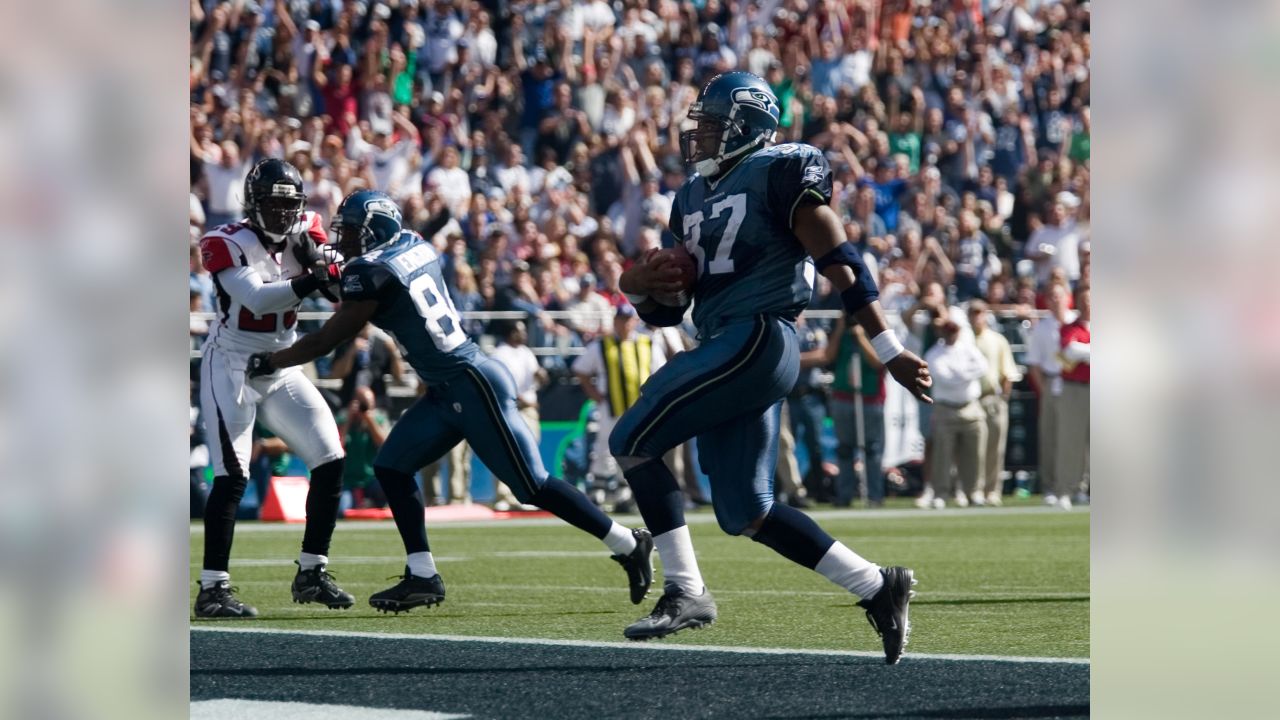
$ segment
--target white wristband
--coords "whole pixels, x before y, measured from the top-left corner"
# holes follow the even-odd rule
[[[879,362],[885,363],[902,353],[905,349],[893,330],[886,330],[875,337],[871,339],[871,344],[876,353]]]
[[[638,295],[629,293],[622,291],[624,296],[633,306],[637,306],[642,303],[650,299],[650,295]]]

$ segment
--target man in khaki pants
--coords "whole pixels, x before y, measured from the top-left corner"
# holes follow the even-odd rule
[[[970,496],[973,505],[1002,505],[1002,476],[1008,429],[1008,404],[1012,386],[1020,377],[1008,340],[999,332],[990,327],[991,317],[987,304],[979,299],[970,303],[968,312],[977,347],[988,363],[988,370],[980,380],[981,393],[980,402],[986,417],[987,437],[985,451],[985,462],[978,485]]]
[[[1063,366],[1063,393],[1061,397],[1058,433],[1058,460],[1056,476],[1057,483],[1058,507],[1069,510],[1072,506],[1071,494],[1081,487],[1088,462],[1089,447],[1090,369],[1090,296],[1088,286],[1082,286],[1076,292],[1076,304],[1080,314],[1075,321],[1063,327],[1060,333],[1060,356]]]
[[[986,416],[978,400],[981,394],[980,379],[988,372],[987,360],[972,341],[960,341],[960,326],[949,318],[939,329],[942,340],[927,352],[925,358],[933,378],[932,396],[934,401],[931,461],[931,478],[935,494],[932,505],[935,509],[946,508],[946,498],[953,496],[958,507],[969,506],[968,496],[976,490],[979,474],[984,466],[986,450]],[[953,483],[952,474],[953,466],[958,480],[958,487]]]
[[[1075,320],[1075,313],[1068,308],[1070,293],[1066,286],[1054,283],[1048,291],[1049,315],[1039,318],[1029,340],[1026,361],[1038,391],[1038,470],[1040,490],[1044,495],[1044,503],[1050,505],[1057,504],[1055,471],[1057,462],[1058,402],[1062,392],[1061,364],[1058,357],[1061,328]]]

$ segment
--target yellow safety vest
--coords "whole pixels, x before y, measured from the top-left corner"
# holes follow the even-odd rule
[[[649,376],[652,355],[650,338],[641,334],[635,340],[625,340],[620,342],[612,336],[603,336],[601,347],[607,375],[607,396],[612,416],[617,418],[638,401],[641,386]]]

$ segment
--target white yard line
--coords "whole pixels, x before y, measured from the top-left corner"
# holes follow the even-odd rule
[[[194,701],[190,702],[190,720],[260,720],[267,717],[276,720],[331,720],[336,717],[348,720],[453,720],[473,717],[471,715],[439,713],[431,711],[359,707],[354,706],[275,701],[249,700],[227,698],[222,699]]]
[[[471,636],[308,630],[288,630],[268,628],[242,628],[193,626],[190,631],[205,633],[234,633],[386,640],[403,640],[511,645],[528,645],[616,649],[629,651],[646,650],[681,652],[715,652],[753,655],[781,655],[785,654],[872,658],[883,659],[883,654],[878,652],[800,649],[734,647],[730,646],[668,645],[657,643],[615,642]],[[1089,658],[1068,658],[916,653],[908,652],[903,656],[908,662],[915,659],[971,662],[976,661],[1022,663],[1089,665]]]

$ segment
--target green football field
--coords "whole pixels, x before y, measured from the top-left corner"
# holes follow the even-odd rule
[[[357,604],[346,611],[293,603],[288,591],[303,527],[243,522],[238,525],[231,570],[241,598],[259,608],[260,619],[193,623],[198,626],[605,641],[622,641],[622,628],[651,609],[658,589],[639,607],[629,604],[623,573],[597,540],[554,520],[524,520],[469,524],[435,524],[428,534],[449,594],[442,606],[386,616],[367,606],[367,596],[392,584],[404,565],[400,540],[392,523],[340,522],[331,551],[331,569],[341,586],[356,595]],[[876,511],[816,511],[820,524],[856,551],[883,565],[900,564],[914,568],[919,584],[911,609],[913,631],[907,652],[1032,657],[1084,658],[1089,654],[1089,515],[1086,509],[1067,512],[1037,507],[1028,500],[1018,507],[930,512],[899,507]],[[719,621],[708,630],[682,632],[659,643],[774,648],[879,651],[879,643],[852,596],[748,539],[723,535],[707,511],[688,516],[702,570],[719,606]],[[194,602],[203,535],[197,522],[191,534],[191,598]],[[635,525],[639,518],[622,516],[618,521]]]

